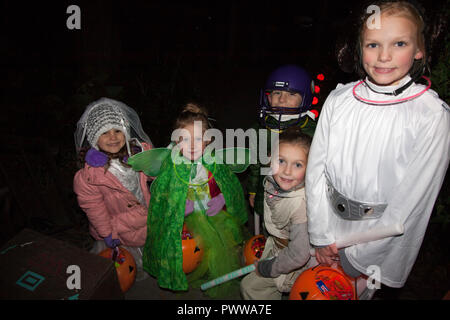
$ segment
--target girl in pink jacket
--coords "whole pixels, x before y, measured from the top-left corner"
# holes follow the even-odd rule
[[[91,251],[96,254],[108,247],[113,248],[119,245],[123,246],[134,256],[137,265],[138,279],[142,279],[145,275],[142,271],[142,247],[145,243],[147,230],[147,216],[150,194],[147,184],[148,178],[145,174],[136,172],[127,164],[128,157],[145,150],[152,148],[151,140],[143,130],[138,115],[134,110],[122,103],[108,98],[102,98],[89,104],[77,124],[75,135],[75,142],[77,151],[82,168],[74,175],[74,191],[77,195],[79,205],[88,216],[90,233],[96,241]]]

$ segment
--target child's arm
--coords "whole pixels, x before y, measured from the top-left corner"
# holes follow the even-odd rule
[[[354,232],[349,234],[344,235],[343,238],[337,239],[335,244],[321,248],[316,248],[315,251],[311,250],[311,255],[315,255],[319,263],[327,265],[331,265],[335,261],[337,261],[332,258],[337,258],[338,250],[351,246],[358,244],[366,243],[391,237],[402,235],[404,232],[404,226],[399,224],[393,224],[395,225],[376,227],[358,232]],[[339,259],[343,256],[346,258],[342,251],[339,251]],[[331,258],[331,260],[327,259]]]
[[[306,176],[305,187],[307,203],[308,226],[308,230],[310,237],[311,244],[322,247],[330,245],[335,242],[333,229],[329,224],[329,215],[331,214],[326,193],[326,189],[325,166],[328,154],[328,139],[331,113],[334,100],[332,95],[333,91],[325,102],[320,115],[313,139],[308,158],[308,166],[306,172]]]
[[[273,259],[259,261],[257,265],[258,272],[264,277],[270,277],[275,278],[282,274],[287,274],[294,270],[298,269],[307,263],[310,258],[310,253],[309,240],[307,228],[307,222],[304,223],[291,225],[288,246],[280,251],[277,257]]]
[[[94,187],[87,184],[82,175],[82,171],[78,171],[74,178],[74,191],[77,195],[78,203],[80,207],[86,214],[91,225],[92,224],[99,235],[104,238],[112,234],[112,238],[115,239],[118,237],[117,232],[114,231],[111,224],[110,217],[105,205],[103,195]]]
[[[125,233],[137,230],[147,225],[148,211],[144,206],[137,202],[131,202],[127,205],[130,209],[125,213],[114,215],[111,219],[111,223],[117,234]]]

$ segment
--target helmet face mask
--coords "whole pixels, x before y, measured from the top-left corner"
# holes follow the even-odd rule
[[[301,119],[301,114],[311,109],[314,85],[313,81],[307,72],[303,69],[294,65],[287,65],[278,68],[271,73],[267,80],[264,88],[260,94],[259,119],[262,126],[272,129],[278,129],[282,130],[288,127],[297,125]],[[268,98],[271,92],[276,90],[279,91],[285,91],[293,93],[298,93],[302,98],[300,105],[294,108],[288,107],[272,107]],[[269,116],[274,118],[277,121],[267,121]],[[296,118],[298,121],[291,121]]]
[[[259,118],[261,125],[267,128],[274,129],[283,130],[290,126],[295,126],[300,122],[301,106],[298,106],[297,108],[281,107],[272,107],[270,104],[267,93],[261,90],[261,96],[259,114]],[[268,117],[272,118],[276,121],[269,121]],[[301,105],[304,103],[302,98]],[[297,119],[297,121],[292,121],[293,119]]]

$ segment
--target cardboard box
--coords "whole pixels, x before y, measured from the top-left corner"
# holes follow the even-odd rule
[[[112,261],[87,252],[68,243],[44,235],[30,229],[24,229],[0,249],[0,299],[49,299],[56,300],[65,299],[69,300],[84,299],[123,299],[124,297],[119,285],[115,268]]]

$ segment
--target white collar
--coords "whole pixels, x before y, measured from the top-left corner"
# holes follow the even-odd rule
[[[380,93],[390,93],[398,89],[411,80],[411,78],[408,73],[403,79],[402,78],[398,84],[389,86],[384,86],[378,85],[370,81],[368,77],[366,77],[365,82],[370,86],[369,91],[370,89],[370,88]]]
[[[411,81],[411,77],[408,75],[403,78],[397,85],[391,86],[381,86],[374,84],[367,79],[357,82],[353,87],[352,92],[354,97],[361,102],[371,105],[393,105],[406,102],[416,98],[420,96],[428,90],[431,86],[431,82],[428,78],[424,77],[428,82],[428,86],[417,85],[413,82],[408,87],[407,82]],[[398,89],[400,89],[398,93],[393,92]],[[401,89],[402,86],[406,88]]]

